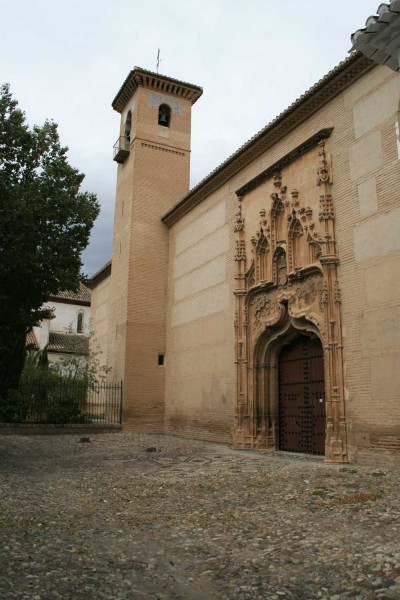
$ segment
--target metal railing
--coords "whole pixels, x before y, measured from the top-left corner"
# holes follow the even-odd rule
[[[61,380],[54,382],[43,382],[22,383],[12,394],[7,404],[1,411],[0,418],[3,422],[50,424],[89,424],[93,423],[110,424],[120,424],[122,420],[122,382],[110,384],[106,383],[98,383],[92,384],[70,380]]]
[[[113,160],[119,163],[123,163],[129,154],[130,148],[130,141],[129,137],[125,136],[120,136],[117,140],[113,147]]]

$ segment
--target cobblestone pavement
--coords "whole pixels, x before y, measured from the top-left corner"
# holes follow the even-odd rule
[[[225,446],[172,437],[131,434],[89,435],[89,442],[77,435],[49,436],[0,436],[0,490],[1,506],[0,599],[53,600],[158,600],[334,599],[400,599],[400,546],[399,471],[355,466],[328,466],[318,459],[281,453],[236,452]]]

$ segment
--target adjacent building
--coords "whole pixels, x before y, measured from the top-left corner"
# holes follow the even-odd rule
[[[40,350],[46,347],[49,363],[54,363],[62,357],[74,356],[82,356],[82,360],[86,361],[89,347],[90,319],[91,292],[89,288],[81,283],[77,291],[62,291],[50,297],[46,303],[47,315],[42,320],[39,325],[33,328],[27,337],[27,345],[32,348]]]

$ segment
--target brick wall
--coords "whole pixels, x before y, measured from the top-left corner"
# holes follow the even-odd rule
[[[400,78],[383,67],[376,67],[349,87],[221,187],[167,230],[160,220],[161,215],[189,190],[190,102],[181,99],[181,110],[172,114],[171,128],[158,127],[156,109],[149,101],[149,90],[140,87],[127,106],[133,108],[130,157],[118,169],[112,269],[109,299],[108,359],[116,379],[125,378],[125,427],[146,431],[164,431],[204,439],[230,441],[235,401],[234,324],[235,311],[234,216],[238,206],[235,191],[323,128],[334,128],[327,147],[332,168],[332,189],[342,302],[341,308],[344,351],[344,382],[350,459],[363,461],[372,455],[398,453],[399,409],[399,265],[400,241],[398,188],[400,183],[399,160],[395,127],[400,96]],[[318,189],[315,184],[317,158],[313,150],[284,170],[284,184],[297,189],[305,204],[312,207],[317,222]],[[246,196],[244,203],[246,245],[259,225],[259,209],[270,209],[271,181]],[[158,355],[165,353],[166,367],[158,366]],[[124,126],[124,113],[121,120],[121,132]]]
[[[170,128],[158,126],[158,108],[151,100],[152,92],[145,88],[139,88],[129,106],[133,107],[130,156],[118,169],[110,300],[109,355],[115,378],[124,378],[124,428],[144,431],[157,431],[163,429],[165,367],[159,365],[159,355],[165,355],[165,337],[168,243],[168,230],[160,220],[160,215],[189,190],[191,103],[187,100],[179,98],[178,110],[172,111]],[[125,115],[121,119],[122,132]]]
[[[234,408],[234,353],[233,338],[234,240],[232,223],[237,204],[234,191],[321,129],[334,127],[328,146],[333,172],[332,193],[336,216],[336,236],[340,261],[339,280],[342,293],[342,311],[346,407],[350,458],[357,461],[357,448],[373,447],[396,451],[400,421],[399,406],[399,322],[399,262],[400,239],[398,190],[400,177],[395,130],[400,94],[400,78],[383,67],[377,67],[327,104],[320,110],[196,207],[170,229],[168,300],[166,407],[166,430],[205,439],[229,440]],[[290,185],[300,189],[307,203],[317,210],[318,190],[315,185],[315,170],[308,158],[304,157],[286,170]],[[259,192],[244,201],[245,226],[246,236],[253,235],[258,226],[260,208],[268,208],[270,190],[265,189],[265,197]]]

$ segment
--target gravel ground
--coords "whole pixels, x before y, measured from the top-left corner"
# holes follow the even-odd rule
[[[166,436],[122,434],[43,436],[0,436],[0,528],[3,548],[0,554],[0,599],[126,600],[171,599],[189,600],[304,599],[400,599],[400,548],[399,471],[355,466],[328,466],[319,459],[283,453],[237,452],[226,446]]]

